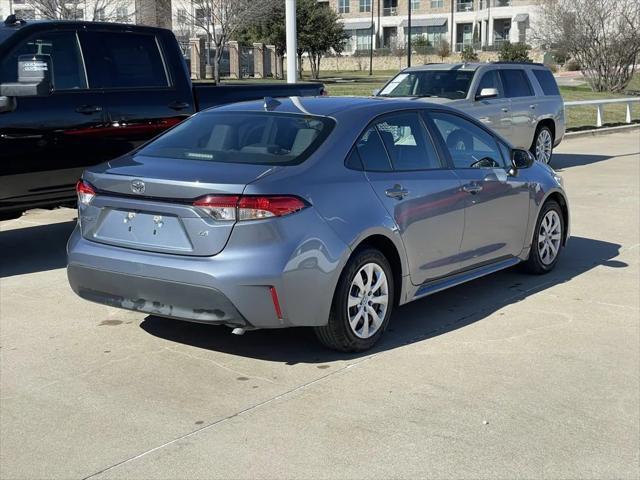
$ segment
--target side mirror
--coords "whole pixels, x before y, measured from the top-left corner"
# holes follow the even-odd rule
[[[514,169],[518,170],[528,168],[534,163],[535,159],[533,155],[528,150],[514,149],[512,152],[512,162]]]
[[[16,99],[13,97],[4,96],[0,96],[0,113],[2,113],[14,111],[17,105]]]
[[[494,98],[498,96],[498,90],[495,88],[483,88],[477,96],[476,94],[476,100],[486,99],[490,98]]]
[[[50,95],[52,90],[51,75],[51,69],[50,55],[23,55],[18,57],[18,82],[0,84],[0,95],[10,97],[45,96]]]

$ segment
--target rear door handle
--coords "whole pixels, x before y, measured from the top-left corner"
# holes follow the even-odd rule
[[[88,114],[97,113],[102,111],[102,107],[101,106],[91,105],[82,105],[76,108],[76,112],[83,114]]]
[[[502,112],[506,112],[505,113],[509,111],[509,109],[505,107],[503,107],[501,108]]]
[[[530,107],[530,109],[536,109],[536,104],[532,104],[528,107]]]
[[[385,195],[391,198],[393,198],[399,200],[403,199],[405,196],[409,194],[409,190],[404,189],[401,185],[397,184],[392,188],[388,189],[385,190]]]
[[[477,183],[470,183],[462,186],[463,191],[464,191],[471,194],[476,194],[483,190],[483,186]]]
[[[174,101],[167,106],[171,109],[178,111],[186,109],[190,107],[190,104],[186,102]]]

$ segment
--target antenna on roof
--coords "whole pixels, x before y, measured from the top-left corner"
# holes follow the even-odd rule
[[[27,22],[25,20],[18,18],[15,14],[11,14],[5,19],[4,24],[9,26],[20,25],[24,24]]]
[[[266,96],[268,97],[264,97],[264,109],[267,111],[271,111],[276,109],[282,103],[277,100],[271,97]]]

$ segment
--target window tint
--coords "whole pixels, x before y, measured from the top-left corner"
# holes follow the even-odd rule
[[[533,72],[541,87],[545,95],[560,95],[559,89],[551,71],[539,69],[535,69]]]
[[[529,96],[533,95],[532,89],[524,71],[523,70],[509,69],[507,70],[501,70],[500,73],[502,77],[502,81],[505,91],[506,96],[510,98]]]
[[[499,91],[499,95],[497,96],[501,96],[501,87],[497,70],[492,70],[487,72],[483,75],[475,95],[479,95],[483,89],[488,88],[493,88]]]
[[[433,112],[431,116],[451,156],[455,168],[505,168],[507,164],[493,137],[481,128],[456,115],[440,112]]]
[[[435,169],[441,167],[438,157],[417,113],[406,113],[388,116],[375,124],[377,128],[392,162],[395,171]]]
[[[86,60],[88,79],[90,88],[126,88],[149,87],[161,87],[169,85],[166,73],[159,49],[154,36],[141,34],[127,33],[95,32],[85,32],[81,38],[84,52],[91,52],[85,56]]]
[[[53,73],[52,77],[54,90],[85,89],[86,83],[81,58],[77,43],[75,32],[48,32],[31,37],[22,43],[3,60],[0,67],[0,83],[16,82],[18,77],[17,68],[18,57],[22,55],[37,54],[50,56]]]
[[[243,163],[265,165],[291,165],[301,163],[319,147],[333,128],[335,122],[325,117],[317,117],[289,114],[254,112],[241,113],[237,112],[205,112],[192,117],[141,149],[138,154],[178,159],[197,160],[221,163]]]
[[[391,166],[383,144],[376,128],[372,126],[365,131],[356,144],[356,149],[364,166],[365,170],[372,171],[391,171]]]

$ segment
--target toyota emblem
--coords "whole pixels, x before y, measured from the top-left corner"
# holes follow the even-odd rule
[[[145,184],[143,181],[139,180],[133,180],[131,183],[131,188],[132,192],[137,194],[141,194],[145,192]]]

